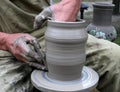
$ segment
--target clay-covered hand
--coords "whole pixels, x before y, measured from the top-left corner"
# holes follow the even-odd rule
[[[16,33],[18,34],[7,34],[6,45],[7,50],[13,54],[13,57],[14,55],[17,59],[26,63],[29,64],[29,65],[39,69],[46,70],[46,69],[44,65],[42,65],[43,63],[42,61],[43,55],[44,54],[39,52],[38,54],[38,51],[40,48],[38,44],[38,41],[32,36],[28,34],[20,33]],[[39,65],[38,63],[39,61]],[[37,48],[34,48],[35,47]]]
[[[76,21],[76,18],[78,13],[80,9],[81,1],[83,0],[71,0],[73,1],[69,0],[62,0],[62,1],[47,8],[46,8],[39,14],[35,17],[34,25],[34,29],[36,29],[40,27],[44,20],[48,18],[49,17],[53,17],[51,19],[55,21],[59,21],[70,22]]]
[[[44,9],[41,13],[36,16],[34,22],[34,26],[33,24],[34,29],[38,29],[46,19],[49,19],[47,18],[52,16],[52,12],[50,8],[51,7],[48,7]]]

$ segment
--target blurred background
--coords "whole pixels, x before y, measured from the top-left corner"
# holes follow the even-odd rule
[[[84,11],[84,18],[86,21],[85,27],[86,27],[92,22],[93,14],[93,9],[92,4],[96,2],[108,2],[116,4],[115,5],[112,18],[112,24],[115,28],[117,32],[117,37],[115,41],[113,42],[115,43],[119,45],[120,45],[120,0],[81,0],[85,3],[86,3],[87,6],[88,4],[88,9]],[[57,3],[58,2],[62,0],[53,0],[53,3]],[[80,12],[78,15],[80,16]]]

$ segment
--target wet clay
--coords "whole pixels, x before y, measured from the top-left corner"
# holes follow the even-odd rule
[[[83,20],[76,22],[57,22],[50,20],[48,20],[48,25],[46,33],[45,31],[46,48],[46,59],[48,71],[48,77],[52,79],[63,81],[67,81],[76,80],[80,78],[81,76],[81,72],[83,67],[86,60],[85,49],[86,42],[88,37],[87,33],[84,28],[84,22]]]
[[[47,63],[48,72],[46,72],[38,70],[33,71],[31,76],[32,84],[38,89],[43,92],[91,92],[97,85],[99,78],[98,74],[93,70],[89,68],[84,66],[85,65],[86,57],[85,51],[86,43],[88,36],[88,35],[84,28],[84,22],[83,20],[76,22],[57,22],[50,20],[48,22],[47,31],[45,32],[46,48],[46,65]]]

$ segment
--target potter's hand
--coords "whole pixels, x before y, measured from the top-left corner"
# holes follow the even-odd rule
[[[62,0],[61,2],[53,5],[47,8],[46,8],[39,14],[35,17],[34,25],[34,29],[41,27],[40,26],[43,22],[43,20],[47,19],[47,18],[52,16],[52,18],[54,21],[58,21],[71,22],[76,21],[76,18],[78,13],[80,9],[80,5],[82,0],[71,0],[73,1],[69,0]]]
[[[48,7],[44,9],[41,13],[36,16],[34,22],[34,26],[33,24],[34,29],[38,29],[42,24],[45,20],[52,16],[52,12],[50,8],[51,7]]]
[[[38,53],[38,49],[39,51],[40,47],[37,40],[33,37],[31,35],[27,34],[17,33],[19,34],[8,34],[6,41],[6,46],[8,51],[10,51],[13,55],[14,56],[19,60],[24,62],[30,65],[31,66],[32,66],[39,69],[43,70],[47,69],[43,66],[43,61],[42,63],[43,57],[43,53],[39,53],[41,52]],[[33,48],[33,49],[31,48],[32,46]],[[36,50],[33,50],[34,49]]]

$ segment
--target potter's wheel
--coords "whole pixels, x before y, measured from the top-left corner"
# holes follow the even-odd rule
[[[82,77],[79,79],[72,81],[60,81],[52,79],[51,79],[47,76],[47,72],[39,71],[41,70],[36,70],[32,72],[31,79],[33,84],[37,89],[42,91],[45,92],[76,92],[90,90],[95,88],[97,84],[99,78],[97,73],[93,70],[91,68],[85,67],[84,66],[82,73]]]

